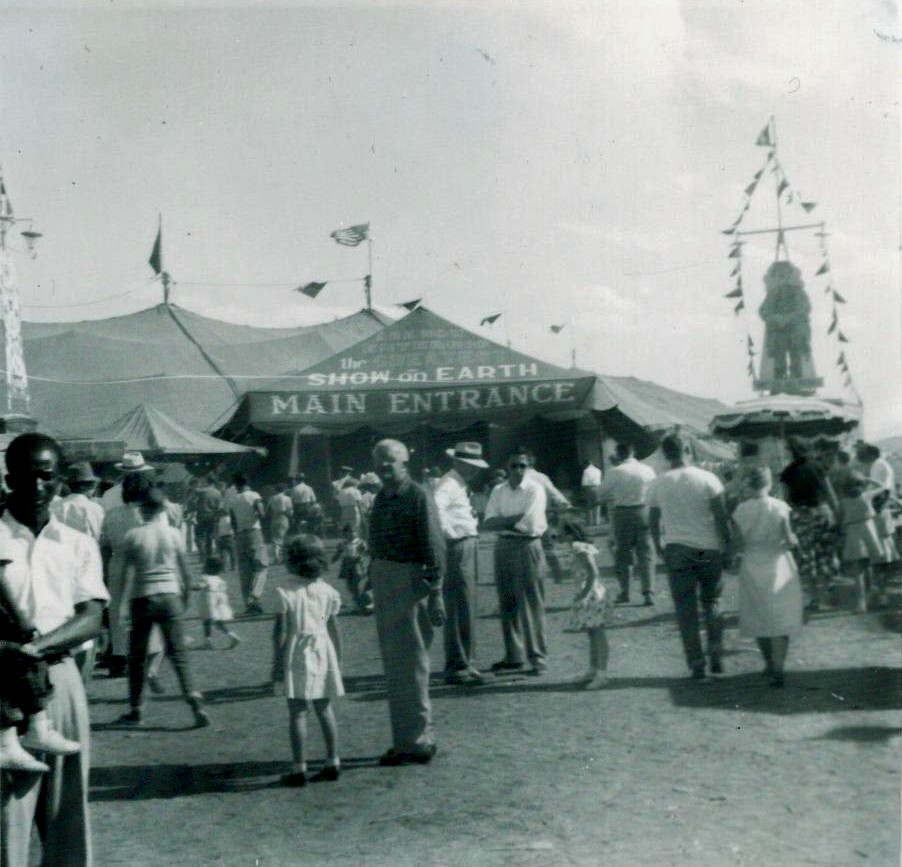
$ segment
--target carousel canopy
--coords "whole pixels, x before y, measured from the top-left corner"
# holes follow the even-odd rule
[[[397,435],[423,425],[450,431],[461,430],[479,421],[511,424],[537,417],[553,420],[570,420],[594,411],[604,414],[606,428],[615,436],[631,437],[641,442],[648,438],[643,428],[617,410],[616,402],[607,387],[590,372],[560,368],[487,340],[420,307],[362,342],[298,373],[281,377],[248,392],[225,429],[229,436],[241,436],[252,428],[264,433],[342,434],[366,427]]]
[[[859,406],[808,397],[779,395],[742,402],[715,417],[711,423],[711,431],[717,435],[729,438],[750,438],[794,436],[808,437],[819,436],[835,436],[852,430],[860,421],[862,411]]]

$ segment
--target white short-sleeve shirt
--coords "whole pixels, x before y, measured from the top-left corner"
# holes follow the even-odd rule
[[[98,543],[88,536],[65,525],[53,516],[37,537],[7,511],[0,520],[0,546],[11,561],[5,568],[5,581],[15,604],[41,633],[46,634],[62,625],[74,616],[76,605],[93,600],[108,602],[109,595],[104,583]]]
[[[497,517],[512,517],[522,513],[523,517],[513,528],[518,533],[536,537],[542,536],[547,530],[546,506],[547,502],[545,490],[539,482],[525,478],[519,487],[513,488],[508,481],[496,486],[491,492],[485,514],[486,519]]]
[[[714,474],[693,466],[668,470],[651,483],[648,496],[648,505],[659,509],[662,517],[664,544],[679,544],[702,550],[722,550],[722,542],[717,530],[710,501],[724,492],[723,485]]]

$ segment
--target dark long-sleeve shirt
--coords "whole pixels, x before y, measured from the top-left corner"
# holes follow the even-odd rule
[[[396,489],[384,488],[376,495],[370,517],[369,534],[371,558],[406,563],[421,563],[431,576],[431,585],[440,588],[445,568],[445,545],[434,503],[428,493],[420,486],[408,478]]]

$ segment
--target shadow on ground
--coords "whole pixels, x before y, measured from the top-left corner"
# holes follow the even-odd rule
[[[90,781],[92,802],[132,800],[163,799],[217,793],[241,792],[280,787],[279,775],[290,771],[290,765],[283,761],[191,765],[163,764],[131,766],[96,767],[91,770]],[[378,767],[378,757],[342,758],[342,770],[346,772],[369,767]],[[320,765],[311,762],[311,772],[315,772]]]
[[[812,739],[813,740],[837,740],[850,741],[865,744],[885,743],[895,737],[902,735],[902,727],[871,725],[862,725],[858,726],[846,726],[836,727],[827,732]]]

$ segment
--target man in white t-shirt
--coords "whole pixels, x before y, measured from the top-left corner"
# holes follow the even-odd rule
[[[730,528],[725,506],[723,485],[713,473],[685,464],[685,446],[677,435],[669,435],[661,441],[661,451],[672,467],[652,483],[648,496],[651,531],[655,546],[665,563],[686,658],[694,680],[706,679],[705,655],[701,643],[698,604],[700,599],[704,612],[711,674],[722,674],[722,647],[723,625],[719,605],[725,556],[730,547]]]
[[[543,583],[546,563],[542,540],[547,528],[545,488],[528,473],[534,461],[533,453],[524,447],[517,447],[510,453],[507,465],[509,479],[493,488],[487,504],[483,530],[498,533],[495,549],[495,576],[505,648],[505,658],[491,666],[494,672],[500,674],[523,671],[525,667],[524,652],[531,665],[530,674],[539,675],[547,669],[546,655]]]
[[[265,515],[262,497],[250,488],[247,478],[242,474],[237,474],[233,479],[236,492],[227,501],[235,534],[238,566],[242,592],[246,606],[245,615],[264,614],[260,601],[267,579],[267,570],[269,563],[262,527]]]
[[[856,457],[866,476],[890,494],[895,496],[895,472],[887,460],[883,458],[879,447],[866,443],[860,443],[856,450]]]

